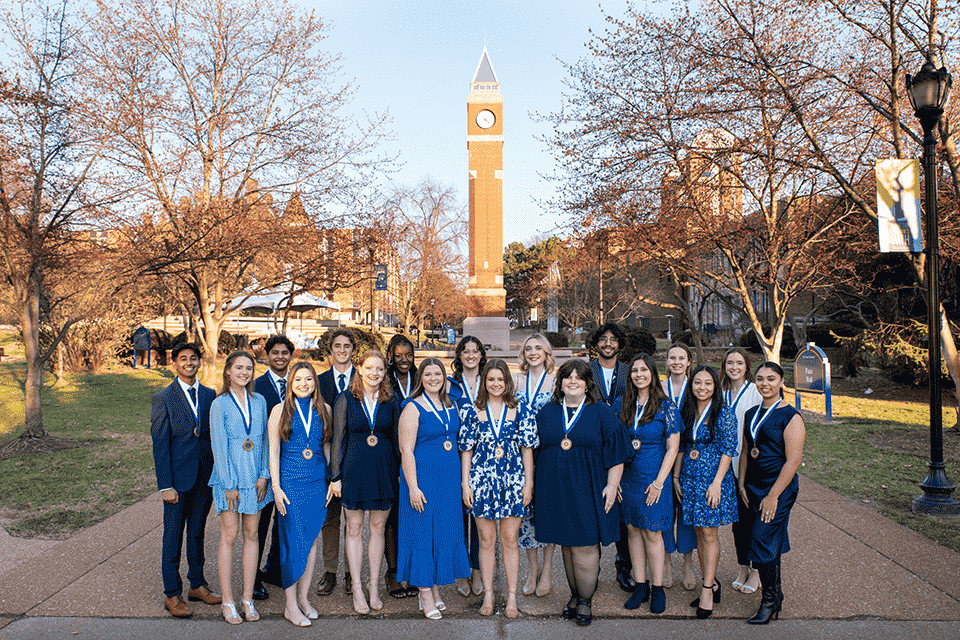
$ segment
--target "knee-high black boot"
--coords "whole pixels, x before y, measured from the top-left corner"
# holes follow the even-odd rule
[[[782,596],[780,592],[779,558],[769,563],[761,564],[753,563],[759,572],[762,585],[762,594],[760,606],[756,614],[746,621],[751,624],[768,624],[770,620],[778,618],[781,608]]]

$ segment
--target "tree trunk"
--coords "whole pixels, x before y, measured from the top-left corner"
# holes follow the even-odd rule
[[[27,366],[27,372],[24,390],[25,400],[25,428],[23,436],[28,437],[41,438],[47,435],[43,424],[41,402],[42,364],[39,341],[39,288],[34,275],[28,283],[24,304],[21,313],[23,336]]]

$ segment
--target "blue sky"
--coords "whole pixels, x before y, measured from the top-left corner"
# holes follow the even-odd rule
[[[353,81],[358,90],[351,108],[357,113],[390,110],[395,149],[404,165],[391,179],[400,184],[412,185],[427,177],[457,189],[463,203],[467,202],[466,100],[472,78],[485,44],[504,95],[504,242],[527,241],[535,235],[555,232],[563,218],[537,201],[550,200],[554,187],[539,176],[553,173],[554,161],[537,137],[549,132],[549,126],[534,121],[533,113],[552,113],[560,108],[565,73],[559,61],[573,62],[586,55],[590,28],[602,33],[606,25],[603,11],[620,17],[627,3],[622,0],[598,4],[589,0],[520,1],[406,0],[293,0],[334,25],[326,42],[329,50],[343,55],[343,79]]]

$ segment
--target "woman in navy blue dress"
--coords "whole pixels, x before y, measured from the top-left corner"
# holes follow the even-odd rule
[[[466,335],[457,343],[453,363],[453,375],[448,378],[447,393],[456,404],[459,410],[475,401],[479,392],[480,380],[480,373],[487,364],[485,347],[477,337]],[[482,592],[482,581],[479,562],[479,533],[468,509],[464,507],[463,512],[465,543],[470,560],[472,584],[470,579],[457,579],[457,591],[464,597],[470,596],[471,590],[475,596]]]
[[[333,443],[331,455],[331,492],[340,497],[346,519],[345,549],[353,582],[353,607],[360,615],[383,609],[378,591],[381,562],[385,546],[385,526],[390,511],[398,495],[399,453],[397,446],[396,430],[399,419],[399,407],[392,390],[392,386],[386,379],[386,359],[378,350],[367,350],[358,361],[358,372],[347,391],[338,396],[333,411]],[[368,560],[369,564],[369,605],[364,596],[361,580],[362,560],[362,534],[364,519],[368,512],[369,516]]]
[[[681,435],[681,450],[674,467],[674,486],[683,503],[682,511],[685,523],[694,526],[697,537],[698,557],[703,580],[700,597],[690,604],[696,608],[696,616],[701,619],[709,617],[720,600],[721,590],[716,574],[720,551],[718,535],[718,527],[732,523],[738,518],[731,461],[736,454],[736,420],[729,408],[724,405],[718,376],[712,368],[703,366],[693,371],[681,414],[685,427]]]
[[[445,606],[440,598],[439,586],[470,576],[470,567],[464,543],[462,522],[463,504],[455,489],[461,478],[461,468],[456,442],[460,424],[456,406],[446,394],[444,365],[436,358],[425,358],[420,365],[417,386],[403,405],[399,427],[399,441],[403,481],[400,485],[398,580],[404,580],[419,588],[419,605],[428,619],[440,619]]]
[[[253,622],[260,619],[252,598],[257,569],[259,512],[273,497],[270,487],[266,403],[263,397],[254,392],[254,360],[246,351],[236,351],[229,355],[224,366],[222,390],[210,407],[210,426],[214,465],[209,483],[221,523],[221,537],[218,552],[218,565],[222,594],[222,607],[225,620],[231,624],[240,624],[242,620],[236,609],[232,588],[233,546],[241,528],[243,537],[242,564],[243,591],[241,600],[246,619]]]
[[[636,609],[649,598],[652,613],[663,613],[666,605],[663,585],[664,547],[663,532],[673,533],[673,493],[671,485],[664,491],[665,483],[670,481],[673,465],[679,449],[679,435],[682,425],[677,409],[667,397],[660,385],[655,361],[648,354],[640,353],[629,364],[630,379],[623,397],[616,400],[613,409],[627,429],[633,453],[626,463],[621,481],[622,501],[622,518],[627,528],[635,591],[625,603],[626,609]],[[652,589],[646,579],[646,568],[649,563]]]
[[[784,371],[777,363],[765,362],[757,370],[755,381],[762,400],[761,405],[748,411],[745,417],[744,450],[740,460],[740,497],[752,511],[750,559],[760,574],[762,596],[759,610],[748,622],[754,624],[766,624],[779,615],[783,599],[780,570],[782,554],[789,551],[788,524],[790,512],[796,501],[798,490],[797,471],[801,462],[805,437],[805,426],[802,418],[796,409],[782,401]]]
[[[329,406],[324,403],[313,366],[307,362],[298,362],[290,367],[288,392],[281,403],[275,406],[268,420],[271,478],[278,515],[274,525],[278,527],[280,544],[281,586],[285,592],[284,617],[297,627],[311,626],[310,620],[318,618],[318,613],[307,599],[316,559],[316,543],[326,516],[327,504],[331,496],[326,477],[331,435]]]
[[[492,615],[494,610],[494,592],[495,552],[498,522],[507,580],[506,617],[512,619],[519,615],[516,597],[519,566],[518,532],[524,508],[531,503],[533,492],[533,450],[539,443],[534,419],[515,396],[513,383],[507,363],[500,359],[493,359],[485,366],[481,374],[481,385],[475,402],[462,408],[459,444],[461,454],[463,502],[473,514],[480,539],[480,562],[484,593],[480,614],[486,616]]]
[[[597,400],[597,391],[590,367],[584,360],[574,359],[566,362],[558,369],[552,401],[541,408],[536,418],[541,445],[535,470],[535,499],[534,524],[538,541],[561,545],[565,572],[572,595],[561,615],[566,619],[576,619],[577,625],[586,626],[592,622],[592,598],[597,586],[601,545],[607,545],[619,540],[619,511],[616,506],[624,461],[630,456],[625,431],[610,408]]]

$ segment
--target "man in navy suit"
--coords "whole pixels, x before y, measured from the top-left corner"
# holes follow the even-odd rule
[[[626,364],[619,361],[618,356],[625,343],[625,333],[618,324],[610,322],[598,328],[590,337],[589,346],[598,353],[598,357],[590,362],[594,380],[597,386],[599,399],[611,407],[617,398],[623,396],[629,373]],[[632,568],[627,541],[626,526],[621,522],[620,527],[621,531],[620,540],[616,543],[617,557],[615,564],[617,571],[617,581],[624,591],[633,591],[635,585],[631,575]]]
[[[356,348],[356,339],[354,334],[349,328],[341,327],[332,332],[330,342],[332,367],[318,376],[318,383],[325,402],[333,408],[337,396],[348,388],[355,372],[351,359]],[[327,506],[327,516],[321,531],[323,550],[323,560],[325,572],[317,588],[318,595],[329,595],[336,586],[339,557],[341,513],[340,498],[332,497]],[[344,589],[348,594],[352,594],[352,584],[349,568],[345,575]]]
[[[177,377],[171,384],[152,397],[151,430],[157,483],[164,503],[161,567],[165,597],[165,608],[176,617],[190,617],[193,613],[182,599],[182,584],[179,568],[185,528],[189,583],[188,600],[214,604],[221,604],[221,596],[210,591],[203,574],[204,558],[204,530],[212,502],[212,492],[208,484],[213,465],[208,413],[216,392],[198,383],[196,376],[200,362],[200,350],[194,343],[179,344],[172,350],[173,364]]]
[[[280,335],[273,335],[266,341],[265,348],[269,370],[255,380],[255,392],[263,396],[266,401],[268,416],[276,405],[281,404],[286,397],[288,382],[288,367],[294,352],[294,345],[287,337]],[[279,563],[280,553],[278,528],[274,517],[274,524],[271,544],[264,570],[258,571],[254,586],[253,599],[262,601],[269,596],[262,582],[281,586],[280,567]],[[259,543],[258,568],[262,558],[268,531],[274,509],[274,503],[270,502],[261,510],[258,533]]]

